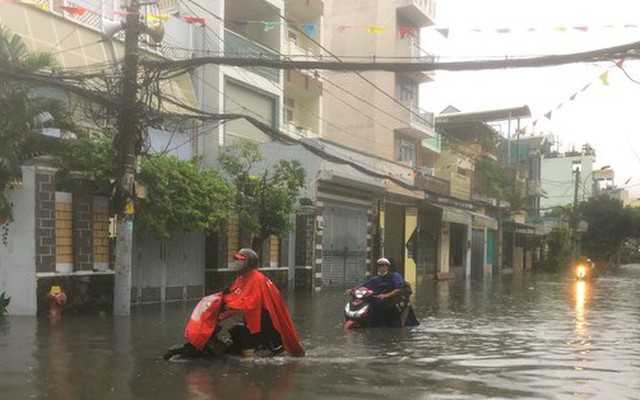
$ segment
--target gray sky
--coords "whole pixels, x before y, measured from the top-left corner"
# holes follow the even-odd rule
[[[640,197],[640,61],[628,60],[623,65],[625,70],[637,83],[633,82],[611,63],[574,64],[560,67],[464,72],[437,72],[435,81],[421,86],[421,107],[437,113],[450,104],[463,111],[471,111],[525,105],[530,106],[533,117],[522,122],[522,126],[528,126],[527,135],[533,131],[532,121],[537,120],[535,133],[552,133],[557,136],[562,150],[579,149],[585,143],[590,143],[597,151],[596,167],[610,165],[615,169],[617,185],[621,185],[630,178],[627,188],[632,198]],[[606,2],[588,0],[441,0],[437,4],[437,28],[449,28],[448,38],[432,29],[424,30],[422,47],[440,57],[440,61],[489,58],[519,55],[531,56],[579,52],[640,41],[640,0],[610,0]],[[608,71],[608,86],[603,85],[600,75]],[[509,33],[498,33],[497,29],[509,29]],[[551,120],[543,115],[551,111]],[[586,32],[575,27],[586,27]]]

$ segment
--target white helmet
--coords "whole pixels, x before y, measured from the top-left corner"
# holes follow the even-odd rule
[[[390,267],[390,261],[386,258],[382,257],[384,258],[379,258],[376,263],[378,265],[385,265],[389,267]]]

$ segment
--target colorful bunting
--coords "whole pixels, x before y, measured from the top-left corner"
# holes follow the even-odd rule
[[[551,120],[552,112],[553,111],[550,111],[545,114],[544,115],[547,119]]]
[[[148,15],[146,17],[148,21],[156,21],[154,20],[166,21],[169,19],[169,15],[150,14],[146,14]]]
[[[50,9],[48,5],[39,3],[32,1],[21,1],[21,3],[29,5],[40,9],[44,11],[49,11]]]
[[[205,19],[206,18],[185,16],[183,19],[186,22],[192,24],[199,24],[203,25],[206,23]]]
[[[61,6],[61,9],[72,15],[76,15],[81,16],[88,10],[86,8],[79,6]]]
[[[608,86],[609,85],[608,78],[608,71],[606,71],[600,75],[599,78],[604,86]]]
[[[383,26],[373,25],[367,25],[366,24],[365,29],[368,33],[375,34],[380,34],[384,33],[387,29],[387,28]]]
[[[398,29],[399,35],[401,39],[403,39],[409,34],[411,34],[418,29],[419,28],[417,28],[413,26],[400,26]]]
[[[309,37],[313,37],[314,36],[318,26],[317,24],[309,23],[304,23],[302,25],[306,32]]]
[[[264,32],[268,32],[277,28],[279,24],[277,22],[269,21],[262,21],[264,29]]]
[[[446,38],[448,38],[449,33],[449,29],[437,29],[437,33],[438,32],[443,36]]]
[[[342,34],[348,27],[345,25],[337,25],[335,29],[337,33],[338,33]]]

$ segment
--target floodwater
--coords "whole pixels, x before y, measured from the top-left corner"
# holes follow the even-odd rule
[[[576,282],[558,275],[540,273],[502,276],[486,281],[430,282],[416,289],[415,309],[422,325],[414,329],[382,328],[347,332],[342,329],[343,289],[325,290],[320,293],[291,296],[288,300],[296,327],[308,354],[303,358],[280,357],[250,360],[230,358],[210,362],[168,363],[159,358],[167,347],[181,341],[182,329],[195,303],[141,306],[134,308],[131,318],[64,315],[60,325],[44,319],[11,316],[0,322],[0,399],[200,399],[348,399],[401,398],[405,399],[530,398],[588,398],[639,399],[640,391],[640,265],[631,265],[591,282]]]

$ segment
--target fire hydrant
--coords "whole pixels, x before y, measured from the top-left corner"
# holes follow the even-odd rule
[[[62,291],[60,286],[53,285],[50,290],[45,296],[46,300],[50,302],[49,311],[49,315],[51,318],[58,319],[61,317],[62,309],[66,305],[67,301],[66,294]]]

